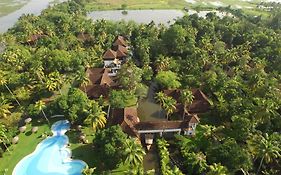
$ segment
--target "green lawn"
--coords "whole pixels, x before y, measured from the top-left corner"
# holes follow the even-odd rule
[[[0,159],[0,175],[4,174],[4,170],[6,169],[8,170],[6,174],[11,175],[13,170],[15,166],[22,158],[31,153],[34,151],[38,143],[42,141],[41,134],[45,132],[49,132],[49,126],[46,124],[42,124],[37,122],[33,122],[32,126],[38,126],[39,128],[38,132],[34,134],[31,133],[31,128],[32,128],[31,124],[29,124],[25,133],[23,133],[19,134],[19,140],[18,144],[9,146],[10,152],[5,152],[3,157],[1,158]]]
[[[7,169],[6,175],[11,175],[14,168],[19,161],[27,155],[34,151],[38,143],[42,141],[41,134],[45,132],[50,132],[50,129],[46,122],[43,123],[33,122],[33,124],[28,125],[26,132],[19,134],[19,143],[15,145],[9,146],[10,152],[5,152],[3,157],[0,160],[0,175],[4,174],[5,169]],[[82,144],[78,142],[78,137],[79,133],[72,130],[67,132],[71,146],[71,150],[73,151],[73,155],[74,159],[79,159],[84,161],[91,167],[95,166],[98,162],[93,155],[94,153],[91,144]],[[83,132],[88,136],[86,137],[89,141],[89,143],[92,143],[93,137],[93,132],[91,128],[82,128]],[[39,128],[38,132],[34,134],[31,133],[32,126],[38,126]],[[53,123],[60,118],[50,121]]]
[[[89,4],[87,6],[88,9],[95,10],[105,10],[120,9],[122,4],[126,4],[127,8],[125,9],[183,9],[187,4],[185,0],[91,0]]]
[[[100,162],[96,160],[94,154],[95,154],[94,150],[92,147],[93,135],[94,131],[91,128],[83,127],[82,131],[86,134],[86,138],[89,142],[89,144],[85,144],[79,143],[78,139],[79,135],[79,132],[75,131],[68,131],[67,134],[69,138],[69,142],[71,143],[70,149],[71,147],[73,159],[79,159],[85,161],[89,166],[90,167],[95,167]]]

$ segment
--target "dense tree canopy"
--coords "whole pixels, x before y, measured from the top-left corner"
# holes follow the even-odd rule
[[[87,18],[84,6],[84,1],[72,0],[49,8],[43,11],[41,15],[23,15],[15,25],[0,37],[1,41],[6,47],[0,51],[0,121],[11,126],[5,126],[5,131],[14,135],[13,131],[21,117],[32,116],[41,116],[45,110],[47,115],[62,114],[73,122],[91,124],[95,123],[97,128],[103,128],[105,123],[102,107],[98,103],[94,103],[76,86],[85,82],[85,69],[91,67],[102,67],[102,53],[110,47],[116,35],[123,35],[127,37],[130,43],[133,56],[132,60],[121,69],[118,80],[123,90],[111,90],[109,97],[109,103],[114,107],[122,107],[134,105],[138,102],[136,96],[145,97],[146,88],[140,83],[155,81],[164,89],[179,88],[183,89],[200,88],[210,99],[213,103],[211,110],[201,117],[201,123],[194,138],[182,138],[176,147],[180,151],[175,151],[175,155],[181,157],[186,168],[179,167],[185,173],[191,174],[214,173],[234,173],[240,171],[247,173],[280,174],[280,143],[280,139],[276,133],[280,133],[281,127],[281,75],[281,54],[280,7],[276,5],[270,10],[271,16],[261,18],[244,14],[242,10],[234,10],[229,7],[219,9],[232,13],[235,17],[225,16],[221,18],[210,12],[205,19],[196,15],[184,16],[168,27],[162,25],[156,26],[153,22],[149,24],[137,24],[133,22],[113,22],[102,20],[93,22]],[[127,159],[122,151],[126,137],[119,128],[110,128],[97,133],[94,143],[96,149],[100,149],[101,156],[105,156],[108,167],[113,168]],[[181,98],[186,105],[193,101],[190,93]],[[166,111],[173,111],[175,102],[170,100],[170,106],[166,105]],[[136,163],[137,157],[129,157],[126,161]],[[163,106],[166,101],[161,101],[161,92],[158,99]],[[84,40],[79,34],[91,36]],[[252,138],[259,139],[260,143],[253,142]],[[127,154],[136,152],[127,149]],[[102,115],[92,115],[98,112]]]

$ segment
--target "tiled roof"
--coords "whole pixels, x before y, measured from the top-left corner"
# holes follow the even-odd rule
[[[137,111],[136,107],[125,107],[127,108],[123,108],[113,109],[111,110],[111,114],[109,123],[112,125],[116,125],[118,124],[122,127],[123,131],[132,136],[137,136],[138,138],[138,134],[137,131],[134,126],[136,124],[139,122],[139,119],[137,115]]]
[[[103,58],[105,60],[114,60],[117,56],[117,55],[116,51],[112,50],[113,49],[109,49],[104,53]]]
[[[211,105],[210,104],[206,95],[199,89],[193,89],[191,90],[194,97],[194,100],[193,100],[191,105],[187,106],[187,108],[188,112],[193,113],[202,113],[207,112],[210,108]],[[176,107],[178,112],[182,112],[183,110],[183,105],[180,101],[181,91],[180,89],[175,89],[173,90],[163,90],[164,94],[173,98],[177,101]]]
[[[199,118],[195,115],[186,115],[184,120],[172,121],[152,121],[140,122],[138,117],[137,115],[137,111],[136,107],[125,107],[127,108],[113,109],[111,110],[110,115],[109,124],[113,125],[117,125],[118,124],[122,127],[123,131],[132,136],[134,136],[139,137],[138,130],[156,130],[175,129],[188,129],[190,123],[199,123]]]
[[[113,46],[120,45],[127,47],[127,44],[124,37],[122,36],[118,36],[113,44]]]
[[[127,48],[121,45],[115,45],[117,46],[113,46],[113,50],[116,51],[117,55],[117,59],[118,58],[126,57],[128,52]]]
[[[184,118],[184,120],[190,123],[199,123],[200,121],[199,117],[195,114],[187,114],[187,112]]]
[[[105,97],[107,97],[109,92],[109,89],[112,87],[116,86],[116,83],[109,77],[108,72],[109,74],[109,69],[107,68],[90,68],[86,70],[86,73],[90,81],[86,86],[81,85],[80,88],[81,90],[85,92],[86,90],[86,94],[91,98],[97,98],[102,95]]]

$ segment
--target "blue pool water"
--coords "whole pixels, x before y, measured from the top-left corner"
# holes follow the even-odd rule
[[[36,149],[33,153],[29,155],[24,158],[18,163],[13,171],[13,175],[81,175],[81,173],[86,164],[85,162],[78,160],[73,160],[70,158],[71,154],[71,150],[65,147],[68,143],[68,138],[65,133],[70,127],[70,123],[66,120],[62,120],[53,124],[51,129],[52,129],[53,136],[46,139],[39,143]]]

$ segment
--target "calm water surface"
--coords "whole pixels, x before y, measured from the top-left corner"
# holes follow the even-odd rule
[[[122,14],[122,10],[111,10],[107,11],[94,11],[88,14],[88,16],[94,20],[104,19],[107,20],[118,21],[122,20],[129,21],[134,21],[138,23],[149,23],[153,21],[157,24],[161,23],[166,24],[173,23],[175,19],[184,16],[184,12],[180,10],[128,10],[126,15]]]
[[[165,25],[169,25],[173,23],[176,19],[184,16],[185,12],[178,10],[127,10],[128,14],[122,14],[122,10],[110,10],[108,11],[94,11],[88,14],[88,17],[94,20],[104,19],[107,20],[118,21],[122,20],[129,21],[134,21],[138,23],[150,23],[152,20],[157,25],[161,23]],[[28,3],[18,10],[14,12],[0,18],[0,33],[6,32],[10,28],[14,25],[20,16],[24,14],[32,14],[39,15],[41,11],[48,7],[51,4],[55,2],[62,2],[67,0],[30,0]],[[201,17],[204,17],[209,11],[201,11],[197,14]],[[198,12],[189,9],[188,14],[193,14]],[[216,12],[218,16],[222,17],[226,15],[225,14],[218,12]]]
[[[153,20],[155,24],[159,24],[161,23],[165,25],[168,25],[174,23],[177,18],[179,18],[183,17],[186,13],[180,10],[127,10],[128,14],[122,14],[122,10],[110,10],[108,11],[94,11],[88,14],[89,17],[94,20],[98,20],[102,19],[116,21],[124,20],[127,21],[134,21],[138,23],[149,23]],[[197,13],[199,17],[205,17],[207,13],[212,12],[210,11],[200,11],[198,14],[197,12],[193,10],[189,10],[188,13],[189,15]],[[216,14],[221,18],[227,14],[223,13],[217,11],[211,11],[217,13]]]
[[[32,0],[18,10],[15,11],[5,16],[1,17],[0,18],[0,33],[6,32],[7,30],[13,26],[21,15],[26,14],[32,14],[39,15],[41,11],[47,8],[50,4],[54,2],[56,0]],[[57,2],[62,2],[66,0],[58,0],[60,1],[56,1]]]

